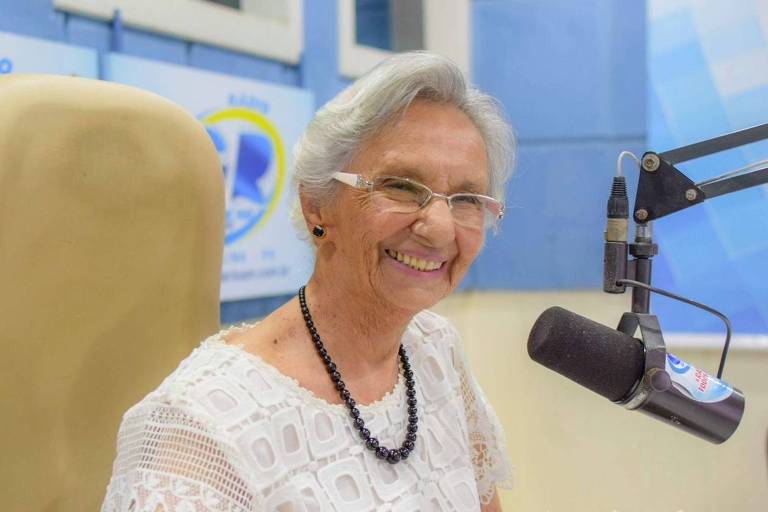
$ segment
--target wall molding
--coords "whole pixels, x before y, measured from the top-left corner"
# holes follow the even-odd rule
[[[702,349],[722,351],[725,339],[725,334],[694,333],[687,333],[675,332],[673,333],[664,333],[664,338],[666,343],[673,353],[676,348],[685,349]],[[768,336],[756,334],[750,335],[740,334],[736,334],[731,337],[729,352],[732,350],[745,350],[768,351]]]
[[[292,64],[298,64],[303,50],[303,0],[284,0],[289,14],[286,20],[278,20],[199,0],[53,0],[53,5],[57,10],[108,21],[113,19],[116,10],[120,9],[122,22],[126,26],[194,42],[198,42]]]
[[[453,60],[468,78],[471,72],[471,23],[470,0],[424,0],[424,40],[426,49],[445,56]],[[356,44],[355,0],[337,0],[338,26],[338,51],[339,73],[346,78],[357,78],[384,59],[391,56],[393,52]]]

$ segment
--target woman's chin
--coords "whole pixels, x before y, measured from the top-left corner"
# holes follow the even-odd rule
[[[447,280],[443,281],[435,281],[427,283],[410,280],[400,281],[392,279],[385,281],[383,289],[387,302],[391,303],[395,308],[407,311],[413,314],[432,307],[450,293],[452,288]]]

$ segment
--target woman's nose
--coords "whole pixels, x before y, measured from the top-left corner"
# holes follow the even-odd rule
[[[434,195],[431,200],[421,211],[420,220],[420,232],[416,233],[430,240],[430,241],[437,246],[450,242],[455,238],[455,228],[452,211],[445,196]]]

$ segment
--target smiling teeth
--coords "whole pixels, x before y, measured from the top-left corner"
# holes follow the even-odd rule
[[[442,264],[442,262],[429,261],[405,255],[393,250],[387,249],[386,252],[389,256],[409,266],[409,267],[419,271],[426,272],[433,271],[439,268]]]

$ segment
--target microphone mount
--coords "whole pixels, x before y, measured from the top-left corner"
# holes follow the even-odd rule
[[[623,189],[623,204],[626,204],[626,187],[623,183],[624,177],[616,177],[608,209],[610,226],[606,232],[603,290],[608,293],[625,293],[628,280],[640,283],[632,287],[631,312],[639,318],[647,318],[650,314],[650,301],[652,269],[652,258],[658,254],[658,246],[652,239],[652,222],[663,217],[699,204],[709,199],[759,185],[768,183],[768,162],[763,161],[726,174],[695,183],[675,166],[678,164],[763,140],[768,139],[768,123],[766,123],[660,153],[650,151],[645,153],[640,161],[640,172],[632,215],[635,222],[635,234],[634,243],[626,244],[626,234],[617,233],[617,217],[627,218],[626,209],[616,208],[618,189]],[[725,318],[728,333],[717,376],[721,378],[730,338],[730,325]],[[639,324],[623,319],[619,331],[634,324],[636,329]],[[645,343],[647,333],[640,329]],[[659,323],[651,315],[648,321]],[[623,184],[617,189],[618,180]],[[626,231],[626,219],[622,225]]]
[[[655,315],[627,312],[622,316],[617,330],[634,337],[636,330],[640,330],[645,352],[645,365],[643,376],[626,396],[616,402],[629,410],[637,410],[657,419],[663,419],[680,429],[713,443],[720,444],[729,438],[738,426],[743,413],[745,400],[743,394],[737,389],[728,387],[724,382],[715,385],[729,388],[729,396],[721,400],[705,402],[695,400],[687,393],[675,386],[668,370],[668,356],[658,320]]]

